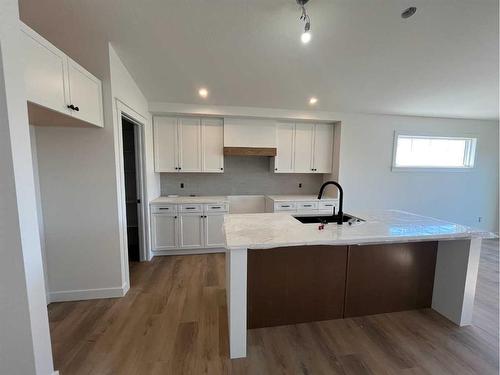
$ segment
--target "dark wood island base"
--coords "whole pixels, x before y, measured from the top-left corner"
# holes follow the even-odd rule
[[[328,245],[287,247],[254,250],[248,251],[248,262],[247,323],[249,329],[351,317],[431,307],[438,242],[411,242],[375,245],[333,246]]]

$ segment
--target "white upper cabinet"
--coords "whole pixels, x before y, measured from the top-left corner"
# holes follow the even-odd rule
[[[201,119],[193,117],[178,118],[178,133],[179,165],[179,172],[202,172],[201,135]]]
[[[154,117],[154,145],[155,167],[155,172],[177,172],[179,163],[178,160],[177,122],[177,118],[173,117]]]
[[[154,140],[155,172],[202,172],[223,173],[223,123],[222,119],[203,118],[193,117],[169,117],[159,116],[154,118]]]
[[[60,112],[69,113],[67,106],[68,100],[67,73],[67,64],[66,55],[26,26],[22,23],[22,39],[25,62],[26,62],[24,75],[25,79],[26,87],[27,100],[42,106],[53,109]]]
[[[316,124],[315,127],[314,137],[313,158],[313,168],[315,173],[332,173],[333,147],[333,126],[329,124]]]
[[[222,119],[210,118],[202,119],[202,169],[204,172],[223,173],[224,168],[223,143],[223,139],[224,127]]]
[[[102,93],[101,81],[95,77],[75,62],[68,57],[69,101],[75,108],[72,112],[73,116],[83,121],[101,126],[103,125]]]
[[[277,123],[276,128],[277,156],[274,159],[274,166],[273,168],[275,173],[332,173],[333,147],[333,125],[329,124],[295,123]]]
[[[277,155],[275,159],[274,169],[276,173],[294,173],[294,157],[295,123],[278,123],[276,126],[276,135],[277,151]]]
[[[313,172],[313,153],[314,129],[314,124],[304,123],[297,123],[295,127],[295,131],[294,164],[296,173],[309,173]]]
[[[26,25],[21,23],[22,38],[25,67],[25,80],[27,99],[29,103],[33,103],[46,109],[60,113],[96,126],[103,127],[102,89],[100,80],[95,77]],[[50,122],[51,118],[43,114],[44,122]],[[39,112],[30,110],[30,115]],[[62,123],[55,118],[54,123]],[[30,117],[30,121],[35,120]]]

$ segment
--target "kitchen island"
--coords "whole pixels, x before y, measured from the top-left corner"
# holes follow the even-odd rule
[[[490,233],[436,219],[394,210],[355,212],[351,214],[365,221],[341,225],[330,223],[320,229],[320,224],[303,224],[289,214],[279,213],[226,215],[224,222],[226,249],[226,285],[229,328],[230,358],[246,357],[246,329],[319,320],[346,318],[364,315],[430,307],[458,325],[463,326],[471,323],[479,258],[482,238],[495,236]]]

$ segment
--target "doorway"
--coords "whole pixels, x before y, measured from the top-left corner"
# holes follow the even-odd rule
[[[139,178],[140,164],[140,154],[139,131],[138,125],[122,116],[122,133],[123,155],[123,161],[125,189],[126,217],[127,225],[127,236],[128,256],[129,262],[139,262],[141,259],[141,247],[142,229],[140,225],[139,212],[141,203],[140,194]]]

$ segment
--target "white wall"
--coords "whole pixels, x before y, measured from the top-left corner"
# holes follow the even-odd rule
[[[123,295],[125,284],[120,263],[121,255],[118,204],[116,185],[113,119],[112,115],[110,69],[103,78],[104,116],[104,128],[90,127],[36,127],[36,135],[41,195],[45,234],[49,292],[51,301]],[[104,63],[109,64],[109,56],[103,56]]]
[[[145,168],[147,175],[146,198],[159,195],[159,176],[153,173],[152,128],[147,102],[111,45],[106,60],[109,67],[107,76],[103,77],[104,117],[104,128],[86,127],[35,127],[37,150],[46,250],[48,287],[51,301],[122,296],[129,289],[128,254],[126,244],[126,219],[122,188],[119,146],[121,142],[121,123],[117,113],[116,98],[145,121],[146,162]]]
[[[36,210],[35,193],[29,131],[26,106],[26,97],[23,81],[23,67],[19,29],[18,3],[14,0],[5,0],[0,3],[0,258],[0,374],[48,375],[53,373],[53,366],[46,304],[42,262]]]
[[[499,143],[498,122],[490,121],[383,115],[367,115],[317,111],[302,111],[266,108],[221,106],[152,102],[149,109],[155,114],[164,114],[168,113],[225,116],[241,116],[263,118],[333,121],[341,121],[341,128],[335,133],[336,145],[340,135],[340,150],[338,155],[334,155],[334,164],[339,160],[339,175],[338,180],[344,187],[346,213],[349,209],[378,208],[387,209],[392,208],[406,210],[498,232],[498,175]],[[472,171],[450,173],[430,172],[426,173],[392,172],[391,168],[393,145],[393,134],[395,130],[401,130],[442,132],[446,134],[475,134],[478,138],[476,162],[475,167]],[[325,180],[336,179],[336,175],[325,175]],[[477,220],[480,215],[483,219],[480,224]],[[327,194],[337,194],[329,189]]]
[[[48,278],[46,254],[45,243],[45,230],[43,220],[43,215],[41,195],[40,186],[39,182],[38,159],[38,155],[36,147],[36,135],[34,126],[30,126],[30,134],[31,152],[32,156],[35,188],[35,196],[37,208],[37,219],[38,225],[41,251],[43,267],[45,286],[46,291],[48,291]],[[47,295],[47,303],[49,303],[48,293]]]
[[[498,231],[498,183],[499,135],[497,122],[485,121],[396,116],[364,115],[343,115],[342,123],[339,179],[345,190],[345,210],[371,208],[392,208],[406,210],[492,231]],[[478,138],[475,166],[472,170],[464,172],[391,172],[394,132],[395,131],[430,132],[445,135],[472,135]],[[478,223],[478,217],[482,217],[482,222]]]
[[[121,103],[120,108],[125,111],[127,115],[131,116],[142,124],[142,131],[144,147],[145,192],[144,196],[145,220],[145,234],[148,250],[147,259],[151,258],[150,248],[151,250],[149,224],[149,200],[153,199],[160,195],[160,176],[154,170],[153,138],[152,117],[149,112],[147,100],[121,61],[111,44],[109,44],[109,52],[113,105],[116,110],[116,99]],[[117,190],[120,197],[119,208],[123,220],[121,222],[121,235],[123,239],[122,264],[122,269],[125,275],[128,275],[128,253],[126,247],[125,197],[123,175],[123,161],[121,149],[121,120],[119,112],[115,110],[113,112],[113,120],[115,132],[118,136],[115,139],[115,143],[117,172],[117,176],[122,177],[117,179]]]

